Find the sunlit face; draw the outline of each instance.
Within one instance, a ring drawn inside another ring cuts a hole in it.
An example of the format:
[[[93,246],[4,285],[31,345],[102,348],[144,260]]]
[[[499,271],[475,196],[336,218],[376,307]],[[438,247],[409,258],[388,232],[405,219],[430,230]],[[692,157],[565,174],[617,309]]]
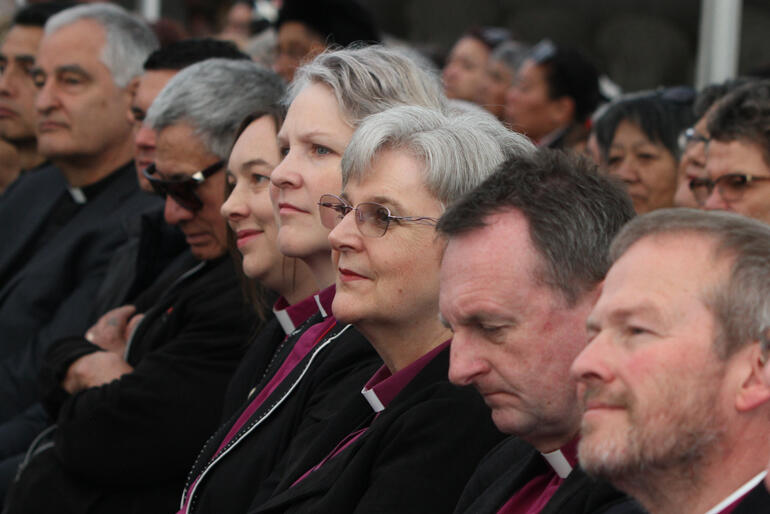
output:
[[[132,135],[132,121],[128,115],[132,96],[130,87],[121,88],[116,85],[109,70],[100,59],[105,42],[105,32],[101,25],[91,20],[80,20],[64,27],[42,39],[37,61],[45,82],[39,90],[36,101],[38,149],[41,154],[49,158],[98,155],[120,145]]]
[[[427,319],[436,320],[438,313],[439,268],[444,244],[432,225],[392,221],[383,237],[370,237],[362,235],[355,223],[355,213],[348,213],[329,235],[333,250],[333,259],[337,273],[333,311],[338,320],[354,323],[365,332],[367,327],[381,325],[410,327]],[[424,163],[403,151],[385,150],[379,154],[363,181],[348,183],[342,196],[352,207],[364,202],[375,202],[387,207],[393,216],[427,217],[438,218],[443,210],[440,201],[424,186]]]
[[[714,316],[704,302],[704,293],[715,286],[727,272],[727,263],[713,260],[713,242],[701,235],[675,234],[644,238],[633,245],[613,266],[608,274],[599,300],[588,321],[590,343],[574,362],[571,373],[579,381],[578,394],[584,407],[579,455],[581,464],[589,473],[619,481],[628,480],[643,473],[695,465],[709,446],[718,442],[725,424],[725,413],[731,408],[729,390],[724,377],[731,360],[721,361],[714,350],[716,331]]]
[[[715,187],[711,194],[707,199],[702,207],[708,210],[725,210],[734,212],[770,224],[770,179],[770,168],[765,161],[762,150],[758,144],[736,140],[725,142],[712,140],[707,147],[706,171],[711,180],[716,181],[724,175],[733,173],[750,174],[755,180],[746,186],[740,197],[734,200],[726,200],[720,192],[719,187]]]
[[[8,32],[0,47],[0,137],[10,142],[34,140],[35,136],[35,97],[37,89],[32,78],[31,70],[35,63],[35,57],[43,32],[42,28],[22,25],[14,25]]]
[[[277,227],[269,195],[270,174],[281,159],[276,137],[277,129],[274,119],[269,116],[262,116],[249,125],[235,143],[228,164],[227,178],[232,187],[232,191],[220,210],[236,236],[237,246],[243,257],[243,270],[247,276],[257,279],[269,288],[280,292],[282,272],[282,255],[276,247]]]
[[[310,60],[325,49],[325,43],[321,37],[302,23],[297,21],[286,21],[278,28],[276,55],[273,69],[288,83],[292,81],[295,71],[301,64]]]
[[[513,129],[526,135],[536,141],[556,130],[564,123],[557,101],[549,97],[549,90],[545,68],[531,60],[526,60],[519,70],[512,86],[507,92],[504,117]]]
[[[148,166],[154,162],[156,139],[155,131],[143,123],[147,112],[154,100],[168,81],[176,74],[177,70],[151,70],[144,73],[140,78],[131,105],[131,111],[135,124],[135,162],[140,186],[146,191],[151,192],[152,188],[142,172]]]
[[[642,214],[653,210],[672,206],[677,182],[677,162],[673,155],[660,143],[651,141],[635,123],[625,120],[618,123],[608,154],[608,172],[622,180],[626,185],[636,212]]]
[[[443,80],[447,97],[479,103],[483,101],[483,89],[486,78],[486,70],[489,53],[488,47],[474,37],[467,36],[460,39],[452,49],[443,72]]]
[[[706,160],[706,145],[704,141],[708,139],[709,135],[707,127],[707,114],[693,126],[696,136],[685,148],[681,157],[678,169],[678,176],[677,187],[674,198],[674,205],[678,207],[683,207],[698,208],[698,203],[689,187],[690,181],[695,178],[702,178],[706,176],[705,166]]]
[[[196,212],[183,208],[170,195],[166,199],[164,216],[167,223],[179,226],[185,236],[192,253],[199,259],[212,259],[222,256],[226,250],[226,224],[220,213],[225,191],[225,174],[220,171],[210,176],[195,189],[204,206]],[[185,123],[179,123],[161,130],[158,135],[155,163],[158,177],[167,180],[187,177],[216,163],[220,158],[208,152],[200,137],[195,134],[193,127]]]
[[[278,142],[283,159],[271,175],[270,195],[279,226],[278,247],[284,255],[306,259],[329,254],[328,230],[321,225],[317,203],[322,194],[341,191],[341,158],[352,136],[354,130],[343,118],[334,95],[326,85],[312,84],[304,89],[293,101],[278,135]]]
[[[482,87],[482,100],[481,104],[491,113],[500,119],[503,119],[506,94],[513,82],[514,78],[514,71],[500,60],[489,58],[484,81]]]
[[[576,405],[575,382],[569,378],[569,365],[586,344],[585,320],[596,294],[589,294],[570,307],[563,296],[537,278],[544,263],[530,240],[528,221],[519,211],[512,210],[487,217],[485,226],[451,238],[445,251],[441,268],[440,312],[454,332],[451,348],[449,379],[457,385],[474,385],[491,409],[493,422],[503,432],[517,435],[539,448],[577,433],[580,413]]]

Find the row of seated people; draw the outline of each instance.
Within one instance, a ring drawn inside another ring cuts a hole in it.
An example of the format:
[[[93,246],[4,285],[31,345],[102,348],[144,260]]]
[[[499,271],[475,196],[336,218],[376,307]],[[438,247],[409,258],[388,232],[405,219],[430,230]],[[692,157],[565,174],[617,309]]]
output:
[[[275,74],[237,55],[171,65],[161,49],[150,58],[152,34],[118,7],[99,5],[66,9],[47,21],[31,75],[37,87],[37,147],[50,163],[24,174],[0,200],[10,249],[0,313],[10,312],[2,329],[16,345],[2,348],[8,383],[2,439],[11,484],[4,510],[14,512],[705,512],[765,511],[770,498],[760,483],[770,445],[765,439],[770,393],[765,377],[770,228],[743,215],[664,209],[633,220],[635,205],[623,186],[580,157],[539,148],[483,112],[446,100],[438,76],[399,52],[377,46],[324,52],[299,69],[287,91]],[[768,88],[760,82],[741,86],[721,100],[708,122],[746,146],[762,142],[744,106]],[[761,192],[761,172],[743,181],[692,182],[727,201],[735,189],[743,200]],[[134,177],[133,134],[147,156],[139,176],[165,203],[142,193]],[[137,72],[125,60],[111,61],[110,44],[126,49],[134,38]],[[11,307],[33,319],[12,332]],[[133,204],[105,195],[113,187]],[[182,243],[164,223],[181,228]],[[101,254],[85,262],[82,248]]]

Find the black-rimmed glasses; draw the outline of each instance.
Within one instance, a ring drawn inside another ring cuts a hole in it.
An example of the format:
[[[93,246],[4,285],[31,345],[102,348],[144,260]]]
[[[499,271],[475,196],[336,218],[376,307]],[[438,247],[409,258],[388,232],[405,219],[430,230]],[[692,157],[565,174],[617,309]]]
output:
[[[689,187],[698,203],[703,205],[716,187],[721,197],[728,202],[736,201],[740,200],[745,192],[753,182],[766,180],[770,180],[770,176],[759,176],[743,173],[731,173],[720,176],[715,181],[710,178],[698,177],[690,179]]]
[[[387,231],[391,222],[406,222],[434,226],[438,223],[437,219],[430,217],[410,217],[393,215],[388,208],[380,204],[372,202],[360,203],[354,207],[350,205],[341,198],[331,194],[323,194],[318,202],[321,222],[325,228],[334,229],[348,213],[355,210],[355,222],[362,235],[369,237],[382,237]]]
[[[149,165],[143,172],[144,175],[148,180],[156,193],[164,197],[170,196],[182,207],[193,212],[200,210],[204,206],[196,192],[196,188],[201,184],[209,177],[223,168],[225,164],[225,160],[220,160],[212,165],[189,176],[182,178],[165,180],[155,176],[156,168],[154,163]]]
[[[709,138],[698,132],[693,128],[695,127],[690,127],[683,131],[678,137],[678,144],[680,151],[684,151],[689,145],[697,143],[701,143],[706,144],[709,142]]]

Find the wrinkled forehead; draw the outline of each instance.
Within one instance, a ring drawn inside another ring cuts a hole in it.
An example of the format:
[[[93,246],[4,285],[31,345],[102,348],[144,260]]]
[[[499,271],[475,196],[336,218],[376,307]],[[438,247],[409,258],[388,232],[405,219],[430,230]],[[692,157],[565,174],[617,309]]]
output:
[[[102,59],[106,43],[106,33],[102,25],[94,20],[82,19],[64,26],[53,32],[43,35],[38,54],[38,65],[48,73],[54,72],[58,67],[66,65],[77,66],[95,72],[100,70],[110,73]]]

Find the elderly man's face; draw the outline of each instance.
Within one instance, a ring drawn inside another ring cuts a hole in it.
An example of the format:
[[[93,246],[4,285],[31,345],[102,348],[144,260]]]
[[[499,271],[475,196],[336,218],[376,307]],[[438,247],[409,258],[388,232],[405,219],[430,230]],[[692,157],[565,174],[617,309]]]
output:
[[[105,32],[101,25],[91,20],[79,20],[43,38],[38,56],[39,71],[35,80],[41,86],[36,101],[38,116],[37,128],[39,153],[48,157],[91,157],[108,153],[111,149],[124,144],[126,138],[131,137],[132,121],[129,115],[130,102],[132,95],[130,87],[119,88],[114,82],[110,71],[100,59],[106,39]]]
[[[706,210],[728,210],[770,224],[770,167],[765,161],[762,150],[758,144],[739,140],[726,142],[711,140],[708,146],[706,162],[706,170],[709,178],[717,184],[702,206]],[[744,179],[750,176],[750,181]]]
[[[19,141],[34,140],[35,136],[35,97],[37,89],[32,79],[32,70],[40,41],[43,35],[42,28],[28,26],[16,25],[9,30],[0,47],[0,137],[12,142]]]
[[[214,259],[224,254],[227,246],[226,231],[226,223],[220,212],[225,193],[225,173],[223,168],[210,176],[201,184],[196,187],[195,192],[203,204],[201,209],[194,211],[184,208],[170,196],[166,197],[165,218],[170,225],[179,225],[193,254],[200,259]],[[180,123],[161,130],[158,135],[156,154],[156,175],[164,180],[183,179],[216,163],[220,159],[206,150],[203,142],[194,132],[193,128],[188,124]]]
[[[607,275],[600,298],[588,319],[589,344],[572,365],[572,374],[578,381],[578,395],[584,408],[579,455],[581,465],[590,473],[621,482],[648,471],[677,469],[696,464],[706,448],[720,441],[730,403],[727,371],[730,360],[720,360],[713,346],[717,330],[714,318],[702,297],[728,273],[726,261],[714,261],[712,240],[700,235],[677,234],[649,237],[638,241],[616,262]]]
[[[519,436],[545,452],[559,447],[578,431],[580,414],[576,404],[575,383],[569,376],[569,365],[586,344],[585,318],[590,310],[595,294],[588,294],[574,306],[569,306],[561,294],[539,280],[543,260],[530,241],[528,220],[518,211],[513,210],[487,217],[486,226],[450,239],[443,258],[440,282],[440,312],[455,334],[451,346],[449,379],[457,385],[474,385],[492,411],[492,420],[501,431]]]

